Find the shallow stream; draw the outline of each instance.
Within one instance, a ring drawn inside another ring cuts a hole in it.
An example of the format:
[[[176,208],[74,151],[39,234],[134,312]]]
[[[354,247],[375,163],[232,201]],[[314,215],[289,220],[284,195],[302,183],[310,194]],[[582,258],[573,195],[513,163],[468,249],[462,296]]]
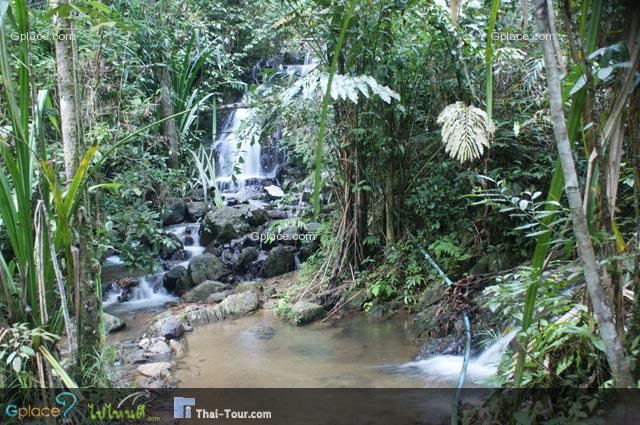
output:
[[[255,314],[234,320],[223,321],[197,328],[184,339],[188,352],[179,362],[176,374],[180,387],[287,387],[291,388],[312,387],[385,387],[389,388],[437,386],[435,382],[426,382],[423,375],[399,366],[411,360],[419,348],[413,341],[413,334],[407,317],[397,315],[384,320],[373,320],[360,315],[299,327],[290,325],[266,310],[259,310]]]

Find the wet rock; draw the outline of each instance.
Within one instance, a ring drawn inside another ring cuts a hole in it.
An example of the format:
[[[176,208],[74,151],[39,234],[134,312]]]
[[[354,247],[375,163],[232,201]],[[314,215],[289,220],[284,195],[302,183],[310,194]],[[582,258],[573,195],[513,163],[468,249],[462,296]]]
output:
[[[237,317],[245,315],[252,311],[256,310],[259,306],[259,301],[255,292],[251,291],[247,291],[240,294],[233,294],[228,296],[221,302],[215,305],[211,305],[199,308],[185,309],[184,314],[185,319],[195,325],[199,325],[224,320],[228,318]]]
[[[279,187],[275,185],[264,186],[264,190],[271,200],[272,199],[279,199],[283,197],[284,197],[284,191]]]
[[[178,237],[173,233],[168,233],[166,239],[164,240],[160,249],[160,254],[161,258],[166,260],[170,258],[178,251],[184,248],[182,243]]]
[[[123,277],[116,280],[115,283],[119,288],[124,289],[129,289],[138,285],[139,284],[139,280],[137,278],[128,276],[127,277]]]
[[[361,287],[355,287],[342,293],[340,299],[339,304],[344,306],[343,308],[345,312],[352,312],[359,311],[363,309],[363,305],[368,301],[373,298],[368,289]]]
[[[268,219],[279,220],[288,218],[288,214],[284,211],[276,209],[277,210],[269,210],[266,212]]]
[[[227,206],[209,211],[204,217],[204,221],[200,229],[200,241],[203,246],[209,245],[214,240],[222,244],[236,238],[248,232],[251,228],[247,216],[250,211],[250,207],[245,205],[231,207]]]
[[[173,261],[174,262],[179,261],[183,261],[189,258],[190,255],[189,252],[183,249],[177,249],[168,259],[169,261]]]
[[[292,306],[289,315],[290,319],[293,323],[297,325],[301,325],[309,323],[315,320],[323,315],[324,311],[323,307],[318,304],[313,303],[306,301],[299,301]]]
[[[218,307],[223,318],[244,315],[258,308],[259,304],[257,294],[251,291],[247,291],[239,294],[234,294],[227,297],[219,304],[214,307]]]
[[[183,299],[187,302],[202,302],[206,300],[211,294],[221,292],[228,289],[228,285],[221,282],[208,280],[201,283],[192,289],[184,295]]]
[[[169,345],[172,352],[178,357],[182,356],[184,353],[184,348],[182,344],[175,340],[170,340]]]
[[[169,347],[166,342],[162,341],[158,341],[153,344],[149,346],[148,351],[155,354],[165,355],[170,353],[171,351]]]
[[[107,313],[103,313],[105,330],[105,333],[111,333],[119,331],[127,327],[124,321],[117,317]]]
[[[191,259],[188,269],[191,280],[196,285],[208,280],[220,281],[227,277],[230,273],[230,271],[220,259],[211,254],[202,254],[204,255],[197,256]]]
[[[239,294],[240,293],[248,291],[252,291],[258,293],[262,290],[262,282],[258,281],[249,281],[247,282],[243,282],[239,284],[235,287],[235,292]]]
[[[428,341],[422,346],[418,354],[416,355],[415,360],[422,360],[430,357],[434,355],[455,355],[463,352],[463,345],[460,339],[450,336],[447,337],[435,338]]]
[[[234,263],[234,269],[236,272],[243,273],[245,272],[253,260],[257,258],[259,254],[259,250],[255,247],[250,246],[242,249]]]
[[[182,199],[178,198],[168,198],[164,203],[164,205],[161,216],[161,219],[164,226],[172,225],[181,223],[185,219],[186,213],[186,208],[184,203]]]
[[[256,227],[262,225],[268,221],[268,217],[265,210],[262,208],[250,208],[246,215],[246,220],[252,227]]]
[[[127,358],[127,362],[133,364],[141,364],[148,363],[149,359],[148,358],[142,350],[134,350],[128,354]]]
[[[226,290],[224,291],[218,292],[210,294],[207,298],[206,302],[209,304],[216,304],[224,300],[225,298],[234,293],[232,290]]]
[[[176,266],[169,270],[163,277],[163,286],[167,291],[175,293],[176,295],[180,295],[189,289],[192,285],[190,277],[187,270],[184,266]]]
[[[273,338],[276,334],[276,329],[272,327],[268,326],[257,326],[255,327],[250,329],[250,332],[259,339],[264,340],[269,340]]]
[[[137,367],[138,372],[143,375],[149,377],[159,377],[163,375],[170,375],[170,370],[174,368],[174,364],[170,362],[155,362],[153,363],[143,364]]]
[[[320,244],[318,240],[315,240],[308,243],[305,243],[300,247],[298,255],[301,262],[305,261],[312,255],[319,250]]]
[[[293,246],[283,245],[275,247],[269,251],[263,264],[260,273],[262,277],[267,278],[276,276],[295,270],[295,249]]]
[[[185,329],[182,323],[175,319],[171,318],[163,323],[160,327],[160,335],[165,338],[170,340],[173,339],[177,339],[181,337],[184,333]]]
[[[203,202],[187,202],[186,204],[187,214],[190,220],[197,221],[204,217],[208,210],[207,203]]]
[[[194,236],[188,235],[187,234],[184,238],[184,246],[190,246],[194,245],[195,241],[193,237]]]

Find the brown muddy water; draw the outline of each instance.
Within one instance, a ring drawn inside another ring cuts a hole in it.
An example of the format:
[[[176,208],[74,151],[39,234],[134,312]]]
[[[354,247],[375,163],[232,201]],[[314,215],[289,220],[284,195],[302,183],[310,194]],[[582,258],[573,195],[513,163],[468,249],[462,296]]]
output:
[[[336,320],[299,327],[288,324],[269,311],[261,310],[251,316],[220,322],[197,328],[185,337],[186,353],[179,361],[175,377],[179,380],[179,387],[188,388],[214,387],[219,388],[302,388],[362,387],[409,388],[440,385],[427,382],[422,374],[413,374],[399,366],[412,360],[420,347],[414,342],[412,329],[407,317],[397,315],[383,320],[357,315]]]

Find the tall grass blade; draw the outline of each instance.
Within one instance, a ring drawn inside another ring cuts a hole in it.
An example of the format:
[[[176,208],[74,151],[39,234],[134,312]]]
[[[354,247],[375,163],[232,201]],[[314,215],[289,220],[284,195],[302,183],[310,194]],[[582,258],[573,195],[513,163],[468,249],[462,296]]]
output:
[[[318,137],[316,148],[315,165],[314,191],[313,195],[314,211],[314,216],[317,220],[320,210],[319,198],[320,192],[323,145],[328,115],[329,102],[331,98],[331,87],[337,67],[337,62],[346,36],[346,32],[352,15],[355,8],[356,0],[350,0],[348,8],[343,20],[340,34],[335,47],[333,56],[329,71],[326,90],[323,99]]]

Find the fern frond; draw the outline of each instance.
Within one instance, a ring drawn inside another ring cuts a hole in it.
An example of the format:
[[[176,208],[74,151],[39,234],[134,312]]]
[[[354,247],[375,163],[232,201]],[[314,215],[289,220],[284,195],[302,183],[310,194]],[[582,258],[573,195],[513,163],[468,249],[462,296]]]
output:
[[[442,138],[446,148],[446,152],[453,158],[462,163],[480,158],[483,154],[486,147],[488,150],[494,130],[494,125],[488,121],[486,112],[473,106],[468,106],[461,102],[457,102],[448,106],[438,115],[437,123],[442,125]]]
[[[387,86],[381,85],[371,76],[367,75],[355,76],[335,74],[332,82],[330,94],[333,100],[341,99],[350,101],[353,103],[358,103],[360,93],[367,99],[374,95],[380,97],[385,103],[391,103],[392,99],[400,101],[400,95]],[[297,96],[301,94],[304,99],[308,99],[315,95],[320,97],[326,90],[328,75],[318,72],[312,72],[299,79],[290,87],[283,92],[281,96],[282,103],[288,103]]]

